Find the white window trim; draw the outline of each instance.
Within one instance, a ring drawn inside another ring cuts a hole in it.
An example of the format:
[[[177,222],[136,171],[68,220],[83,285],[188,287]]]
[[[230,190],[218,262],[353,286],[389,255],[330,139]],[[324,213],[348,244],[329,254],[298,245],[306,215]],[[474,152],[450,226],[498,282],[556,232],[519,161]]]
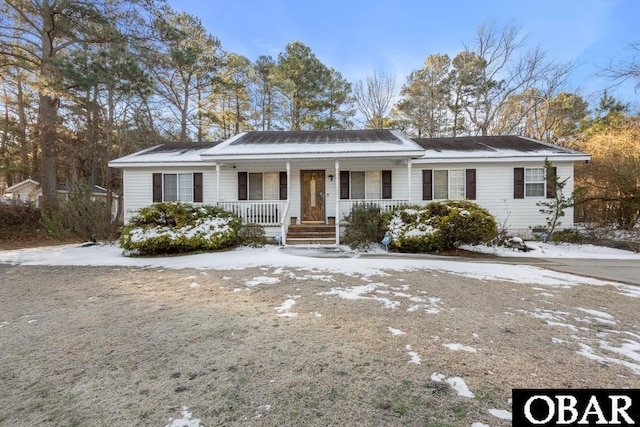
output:
[[[194,187],[194,182],[193,173],[183,172],[178,172],[174,173],[162,173],[162,198],[163,202],[168,201],[166,197],[165,176],[176,176],[176,198],[175,202],[193,203]],[[189,200],[181,200],[180,197],[181,191],[180,178],[179,180],[180,175],[185,175],[190,177],[190,187],[188,192],[189,196]],[[169,202],[174,202],[173,200]]]
[[[524,198],[535,199],[541,199],[546,198],[547,194],[547,183],[545,171],[545,167],[529,167],[524,169]],[[541,195],[529,196],[527,190],[527,184],[543,184],[543,194]],[[542,170],[543,181],[527,181],[527,171],[531,170]]]
[[[349,171],[349,200],[378,200],[382,199],[382,170],[367,171],[363,171]],[[364,198],[360,199],[360,198],[357,199],[353,198],[352,190],[353,188],[353,173],[364,173]],[[366,177],[371,173],[379,173],[379,195],[375,198],[371,198],[367,197],[369,193],[370,189],[370,183]]]
[[[433,200],[451,200],[452,188],[451,172],[462,172],[463,179],[462,186],[462,198],[452,200],[462,200],[466,199],[467,190],[466,185],[466,169],[434,169],[432,172],[432,190]],[[447,171],[447,198],[436,198],[436,173],[442,171]]]
[[[279,200],[279,172],[248,172],[247,179],[247,200]],[[277,195],[276,199],[265,199],[265,174],[271,174],[276,175],[277,180],[276,191],[276,195]],[[261,175],[262,191],[261,190],[262,198],[260,199],[251,199],[251,181],[250,176],[257,174]]]

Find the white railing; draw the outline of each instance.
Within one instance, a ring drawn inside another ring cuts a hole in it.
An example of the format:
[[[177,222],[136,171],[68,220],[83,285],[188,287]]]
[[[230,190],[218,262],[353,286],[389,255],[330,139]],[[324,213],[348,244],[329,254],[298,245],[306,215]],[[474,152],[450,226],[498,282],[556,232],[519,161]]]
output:
[[[217,206],[227,211],[232,212],[239,216],[244,223],[252,223],[269,226],[276,226],[280,225],[287,205],[287,201],[271,200],[252,200],[248,201],[218,201]]]
[[[281,238],[282,244],[286,242],[287,231],[290,224],[290,200],[287,200],[285,206],[284,210],[280,219],[281,229]]]
[[[379,207],[382,213],[390,212],[396,207],[403,205],[407,205],[409,202],[408,200],[394,199],[341,199],[339,203],[340,217],[341,217],[340,222],[343,222],[345,218],[349,215],[356,204],[362,204],[373,205]]]

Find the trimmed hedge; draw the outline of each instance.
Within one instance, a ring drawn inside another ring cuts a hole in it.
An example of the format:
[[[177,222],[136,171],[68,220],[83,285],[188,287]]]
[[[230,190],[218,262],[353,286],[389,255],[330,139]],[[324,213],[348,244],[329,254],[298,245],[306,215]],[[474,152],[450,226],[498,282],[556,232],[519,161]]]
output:
[[[477,244],[489,242],[494,239],[497,234],[497,224],[492,215],[485,209],[470,201],[449,201],[433,202],[425,206],[405,206],[397,208],[391,213],[388,219],[388,226],[389,234],[392,240],[390,245],[393,249],[403,252],[436,252],[457,247],[462,244]]]
[[[235,215],[213,206],[198,206],[182,203],[165,203],[154,204],[141,209],[122,230],[120,241],[120,246],[133,255],[147,255],[181,253],[216,250],[231,246],[235,244],[241,224],[241,219]]]

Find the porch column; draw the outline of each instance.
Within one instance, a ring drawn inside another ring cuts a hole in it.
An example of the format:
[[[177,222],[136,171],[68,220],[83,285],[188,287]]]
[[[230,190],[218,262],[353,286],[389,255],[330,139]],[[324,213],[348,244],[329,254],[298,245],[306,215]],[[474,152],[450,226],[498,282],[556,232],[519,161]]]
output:
[[[220,163],[216,161],[215,165],[216,169],[216,203],[217,205],[220,200]]]
[[[336,207],[335,205],[335,227],[336,245],[340,245],[340,238],[339,234],[340,228],[340,217],[341,219],[340,210],[340,205],[339,207],[340,199],[340,166],[339,161],[337,158],[335,161],[335,187],[334,194]]]
[[[410,157],[407,162],[408,182],[408,192],[407,196],[409,205],[410,204],[412,204],[411,192],[412,186],[412,178],[411,180],[412,172],[412,160]]]

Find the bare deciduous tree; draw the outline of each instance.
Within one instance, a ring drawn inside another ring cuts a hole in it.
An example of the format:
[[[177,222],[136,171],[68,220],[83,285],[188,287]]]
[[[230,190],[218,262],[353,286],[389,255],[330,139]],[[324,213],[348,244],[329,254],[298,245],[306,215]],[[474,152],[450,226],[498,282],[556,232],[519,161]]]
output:
[[[392,76],[379,72],[374,72],[374,74],[366,77],[365,81],[359,80],[354,86],[354,94],[357,108],[364,117],[366,121],[365,126],[368,128],[384,128],[394,95],[395,89],[395,82]]]

